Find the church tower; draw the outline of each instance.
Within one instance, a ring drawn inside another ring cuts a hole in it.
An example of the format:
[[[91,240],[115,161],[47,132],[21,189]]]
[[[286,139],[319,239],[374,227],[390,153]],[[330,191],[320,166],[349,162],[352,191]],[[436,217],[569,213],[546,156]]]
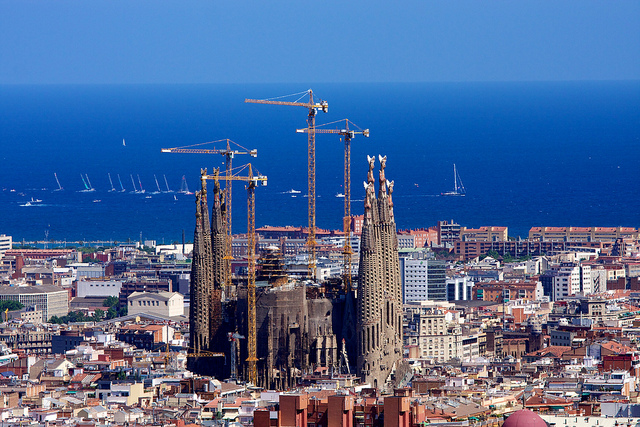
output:
[[[356,325],[358,351],[357,370],[362,380],[378,388],[384,388],[393,381],[392,375],[402,362],[402,298],[400,278],[397,239],[392,200],[393,182],[387,182],[385,175],[386,157],[379,156],[380,163],[378,195],[376,199],[374,171],[375,157],[368,157],[369,167],[367,180],[364,184],[366,190],[364,220],[361,237],[360,260],[358,278],[357,321]]]
[[[219,182],[214,179],[213,206],[210,223],[206,180],[207,178],[206,169],[201,171],[201,190],[196,192],[196,222],[192,262],[190,298],[190,354],[197,354],[205,352],[217,352],[224,351],[226,346],[222,347],[221,340],[226,344],[226,336],[221,329],[223,319],[222,290],[225,282],[224,277],[224,266],[223,262],[225,233],[224,228],[224,202],[221,196]],[[210,357],[190,357],[188,365],[190,371],[203,375],[214,375],[219,377],[223,374],[219,368],[223,365],[215,363]],[[216,168],[214,176],[220,172]]]

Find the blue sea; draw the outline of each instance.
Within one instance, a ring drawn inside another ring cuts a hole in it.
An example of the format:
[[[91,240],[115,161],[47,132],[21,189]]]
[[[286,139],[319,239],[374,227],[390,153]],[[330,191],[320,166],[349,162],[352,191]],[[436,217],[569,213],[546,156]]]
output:
[[[640,81],[620,82],[357,84],[314,84],[314,94],[329,102],[329,113],[318,112],[317,125],[346,118],[371,132],[371,138],[356,136],[352,142],[352,213],[362,214],[368,155],[387,155],[386,177],[395,181],[394,199],[397,228],[429,227],[441,220],[453,220],[467,227],[490,225],[509,226],[509,235],[525,237],[532,226],[640,226]],[[0,234],[12,235],[15,240],[124,240],[152,239],[166,243],[193,238],[195,205],[193,195],[171,193],[149,194],[156,189],[154,174],[165,191],[164,175],[172,191],[180,190],[183,175],[191,191],[198,189],[200,168],[224,167],[222,155],[162,154],[160,148],[184,146],[228,138],[247,148],[258,150],[258,157],[236,156],[235,166],[250,161],[259,172],[268,176],[268,186],[256,189],[256,225],[307,225],[307,136],[294,131],[306,126],[306,109],[298,107],[244,104],[244,98],[269,98],[307,90],[299,85],[254,85],[0,86]],[[343,143],[337,135],[317,135],[317,226],[340,229],[344,201],[335,195],[343,192]],[[246,231],[246,193],[241,182],[235,184],[233,197],[234,233]],[[440,197],[441,192],[452,190],[454,162],[467,192],[467,197]],[[132,194],[131,176],[144,187],[146,194]],[[119,190],[118,173],[126,192],[110,192],[109,174]],[[87,175],[96,192],[82,192]],[[55,172],[64,189],[56,192]],[[295,197],[286,192],[292,189],[302,191]],[[26,206],[31,199],[43,201]]]

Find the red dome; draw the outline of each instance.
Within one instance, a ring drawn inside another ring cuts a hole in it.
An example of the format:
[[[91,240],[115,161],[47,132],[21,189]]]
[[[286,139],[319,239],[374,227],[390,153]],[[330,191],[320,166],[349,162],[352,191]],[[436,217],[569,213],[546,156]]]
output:
[[[547,423],[536,413],[530,410],[526,409],[522,409],[517,411],[513,413],[507,418],[502,427],[548,427]]]

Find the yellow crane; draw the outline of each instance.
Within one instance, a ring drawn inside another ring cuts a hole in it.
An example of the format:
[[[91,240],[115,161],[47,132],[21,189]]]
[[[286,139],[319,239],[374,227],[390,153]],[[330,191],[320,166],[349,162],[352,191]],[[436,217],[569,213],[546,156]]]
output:
[[[345,287],[345,293],[351,289],[352,281],[351,271],[352,265],[352,256],[353,252],[351,244],[351,173],[350,169],[351,157],[351,139],[356,135],[362,135],[369,138],[369,129],[357,130],[349,129],[350,123],[357,128],[359,127],[347,119],[344,119],[322,125],[323,126],[332,125],[336,123],[340,123],[344,121],[344,127],[341,129],[316,128],[314,133],[329,134],[336,134],[344,137],[345,148],[344,149],[344,209],[343,226],[345,241],[343,249],[343,280]],[[305,133],[309,130],[306,128],[302,129],[297,129],[296,132],[301,133]]]
[[[220,154],[225,156],[225,163],[226,175],[231,175],[232,163],[234,156],[247,154],[253,157],[257,157],[257,149],[248,149],[240,145],[229,139],[221,139],[219,140],[171,148],[162,148],[160,152],[167,153],[209,154]],[[232,199],[232,181],[228,181],[225,185],[224,194],[226,208],[225,223],[225,232],[226,236],[225,243],[225,252],[224,257],[225,263],[224,267],[225,273],[225,291],[228,296],[231,288],[231,274],[232,248],[232,217],[231,213]],[[215,148],[195,148],[223,142],[226,142],[226,147],[221,149]],[[232,149],[231,143],[237,148]]]
[[[195,352],[193,353],[187,352],[187,356],[188,358],[199,357],[225,357],[224,353],[217,352],[201,351],[199,352]],[[196,350],[194,349],[189,349],[194,351]]]
[[[247,164],[236,171],[230,170],[231,174],[223,176],[219,175],[218,171],[215,171],[213,175],[204,175],[202,178],[217,181],[221,180],[228,181],[243,181],[246,183],[247,195],[247,255],[248,263],[247,302],[248,356],[247,360],[248,364],[248,381],[256,385],[257,383],[257,353],[256,320],[255,287],[255,271],[256,263],[255,250],[256,246],[255,225],[255,189],[258,185],[267,186],[267,177],[258,173],[255,176],[251,164]],[[245,171],[247,175],[239,175]]]
[[[315,279],[316,253],[316,242],[315,238],[316,224],[315,203],[316,203],[315,180],[315,173],[316,169],[315,160],[315,117],[317,110],[328,112],[328,102],[323,100],[315,103],[313,93],[310,88],[308,91],[276,98],[266,99],[245,99],[245,103],[268,104],[275,105],[296,106],[300,106],[308,109],[307,127],[308,139],[308,239],[307,243],[309,255],[309,275],[312,280]],[[295,101],[285,101],[277,100],[291,96],[301,96]],[[300,101],[306,94],[309,98],[307,102]]]

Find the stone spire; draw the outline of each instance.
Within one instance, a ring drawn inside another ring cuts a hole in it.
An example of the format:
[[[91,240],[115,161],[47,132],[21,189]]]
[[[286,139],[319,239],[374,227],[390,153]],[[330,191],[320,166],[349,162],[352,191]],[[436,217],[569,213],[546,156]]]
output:
[[[361,243],[358,288],[357,315],[357,333],[358,351],[357,370],[362,379],[375,387],[384,388],[392,382],[392,375],[397,365],[402,362],[402,302],[396,229],[390,197],[394,184],[389,185],[389,195],[387,191],[387,183],[385,173],[386,157],[379,156],[380,163],[378,199],[375,195],[375,182],[373,173],[375,157],[368,157],[369,165],[368,180],[365,184],[366,194],[364,204],[365,209]]]
[[[196,226],[195,226],[190,285],[190,353],[199,353],[209,348],[209,294],[206,284],[206,255],[207,251],[204,244],[204,231],[201,192],[197,191],[195,195],[196,201]]]
[[[226,235],[224,226],[225,222],[224,213],[224,207],[218,179],[214,179],[213,202],[211,217],[211,225],[210,246],[212,254],[211,269],[212,279],[209,304],[210,310],[209,328],[210,350],[214,352],[226,352],[228,344],[228,339],[224,330],[222,330],[223,318],[223,291],[225,283],[224,255],[225,251],[225,241]],[[215,371],[215,376],[220,377],[223,373],[222,366],[217,365]],[[215,168],[213,173],[216,178],[219,174],[219,168]]]
[[[225,281],[224,256],[226,235],[225,230],[225,207],[219,181],[214,178],[213,205],[211,216],[211,234],[213,289],[224,289]],[[214,168],[214,176],[219,176],[219,168]]]

